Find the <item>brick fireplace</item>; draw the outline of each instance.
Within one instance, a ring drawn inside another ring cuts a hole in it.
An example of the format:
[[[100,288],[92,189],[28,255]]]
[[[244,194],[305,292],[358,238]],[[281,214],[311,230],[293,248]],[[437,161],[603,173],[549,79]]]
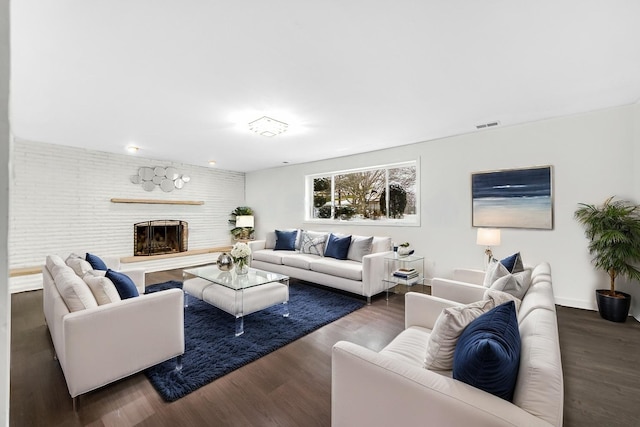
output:
[[[188,224],[186,221],[172,220],[154,220],[134,224],[134,256],[144,256],[166,254],[188,251]]]

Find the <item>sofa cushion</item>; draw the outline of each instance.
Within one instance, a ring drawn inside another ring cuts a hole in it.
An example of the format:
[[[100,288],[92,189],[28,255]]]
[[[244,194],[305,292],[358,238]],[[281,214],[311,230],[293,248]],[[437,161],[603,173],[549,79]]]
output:
[[[324,256],[334,258],[340,260],[346,260],[347,258],[349,248],[351,241],[351,235],[345,236],[338,236],[332,233],[331,233],[328,238],[325,251]]]
[[[274,250],[285,250],[290,251],[295,250],[295,243],[297,235],[297,230],[289,231],[275,230],[276,237],[276,241],[275,245]]]
[[[310,263],[310,270],[348,279],[359,281],[362,281],[362,264],[357,262],[346,260],[338,260],[331,258],[319,258]]]
[[[531,269],[527,269],[518,273],[508,274],[499,278],[491,284],[490,289],[493,289],[511,294],[519,299],[523,298],[529,287],[531,280]]]
[[[322,258],[316,255],[303,254],[296,252],[291,252],[282,255],[282,264],[292,267],[308,270],[310,269],[310,265],[313,261]]]
[[[276,240],[276,235],[275,230],[266,233],[265,240],[265,249],[271,249],[275,248]],[[298,234],[296,236],[295,249],[299,251],[300,245],[301,229],[285,229],[281,231],[294,231]]]
[[[300,251],[303,253],[315,255],[324,256],[324,250],[326,242],[328,235],[324,233],[317,233],[313,232],[303,231],[302,234]]]
[[[108,269],[106,265],[103,260],[99,257],[90,253],[86,253],[86,261],[89,262],[92,267],[92,269],[97,270],[106,270]]]
[[[483,283],[484,286],[488,288],[498,279],[507,275],[510,274],[506,267],[500,262],[494,259],[488,264]]]
[[[411,326],[403,331],[398,335],[384,348],[379,352],[393,359],[408,363],[413,366],[419,367],[423,365],[425,354],[425,343],[429,338],[430,332],[428,329],[418,326]]]
[[[478,301],[467,305],[451,307],[443,309],[436,321],[426,346],[426,355],[424,361],[424,368],[432,370],[451,370],[453,367],[453,357],[457,342],[464,329],[474,320],[483,314],[495,307],[494,300],[488,299],[482,301]]]
[[[494,303],[494,306],[498,306],[507,302],[512,301],[515,303],[516,313],[518,313],[522,302],[519,298],[516,297],[511,294],[494,289],[489,288],[484,292],[483,300],[493,299]]]
[[[347,255],[347,259],[359,262],[362,262],[362,258],[366,255],[371,254],[373,245],[373,237],[359,236],[355,235],[351,237],[351,241]]]
[[[274,251],[274,249],[265,249],[263,250],[253,251],[252,256],[253,260],[261,261],[279,265],[283,264],[282,259],[283,255],[287,253],[287,251]]]
[[[128,276],[120,272],[118,272],[108,269],[105,277],[112,281],[121,299],[126,299],[139,296],[139,293],[135,284]]]
[[[65,265],[64,267],[58,266],[54,268],[54,279],[56,287],[70,312],[80,311],[89,308],[93,308],[98,306],[96,300],[87,284],[69,267]]]
[[[515,273],[520,272],[524,270],[524,268],[520,252],[514,254],[499,261],[503,264],[510,273]]]
[[[88,262],[80,256],[72,252],[65,261],[66,265],[72,268],[79,277],[83,277],[85,274],[93,269],[90,263]]]
[[[98,305],[102,305],[107,304],[121,300],[121,299],[115,286],[111,280],[104,276],[98,275],[94,275],[90,272],[89,272],[83,276],[84,282],[88,285],[95,298]]]
[[[464,330],[459,339],[454,353],[453,378],[471,385],[508,401],[512,401],[520,363],[520,351],[521,343],[514,302],[510,301],[493,309],[477,318]]]

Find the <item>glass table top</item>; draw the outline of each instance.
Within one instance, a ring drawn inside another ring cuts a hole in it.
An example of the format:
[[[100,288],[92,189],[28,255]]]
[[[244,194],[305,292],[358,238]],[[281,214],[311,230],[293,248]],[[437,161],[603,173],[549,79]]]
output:
[[[244,275],[237,275],[235,268],[230,271],[222,271],[214,264],[200,267],[184,269],[183,273],[198,277],[229,288],[237,290],[249,288],[275,282],[288,281],[289,277],[281,274],[269,272],[253,268],[249,268],[249,272]]]

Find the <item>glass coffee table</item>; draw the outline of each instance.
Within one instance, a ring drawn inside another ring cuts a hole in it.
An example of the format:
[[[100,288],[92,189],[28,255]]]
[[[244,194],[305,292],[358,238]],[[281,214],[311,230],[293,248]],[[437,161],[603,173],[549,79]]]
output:
[[[241,335],[244,331],[243,316],[253,313],[281,303],[283,308],[282,314],[284,318],[289,316],[288,306],[289,294],[289,277],[281,274],[250,268],[247,274],[239,275],[234,271],[221,271],[216,264],[183,270],[183,290],[185,294],[185,307],[188,307],[189,298],[193,297],[206,302],[234,316],[236,320],[235,325],[235,336]]]

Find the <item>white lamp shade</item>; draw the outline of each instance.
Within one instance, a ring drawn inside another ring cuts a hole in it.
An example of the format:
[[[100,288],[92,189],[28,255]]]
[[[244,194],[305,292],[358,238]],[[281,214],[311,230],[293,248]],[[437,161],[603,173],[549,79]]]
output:
[[[477,244],[485,246],[495,246],[500,245],[501,239],[500,233],[500,229],[486,228],[477,228]]]
[[[236,216],[236,227],[251,228],[255,227],[254,226],[254,216],[250,215],[243,215],[241,216]]]

